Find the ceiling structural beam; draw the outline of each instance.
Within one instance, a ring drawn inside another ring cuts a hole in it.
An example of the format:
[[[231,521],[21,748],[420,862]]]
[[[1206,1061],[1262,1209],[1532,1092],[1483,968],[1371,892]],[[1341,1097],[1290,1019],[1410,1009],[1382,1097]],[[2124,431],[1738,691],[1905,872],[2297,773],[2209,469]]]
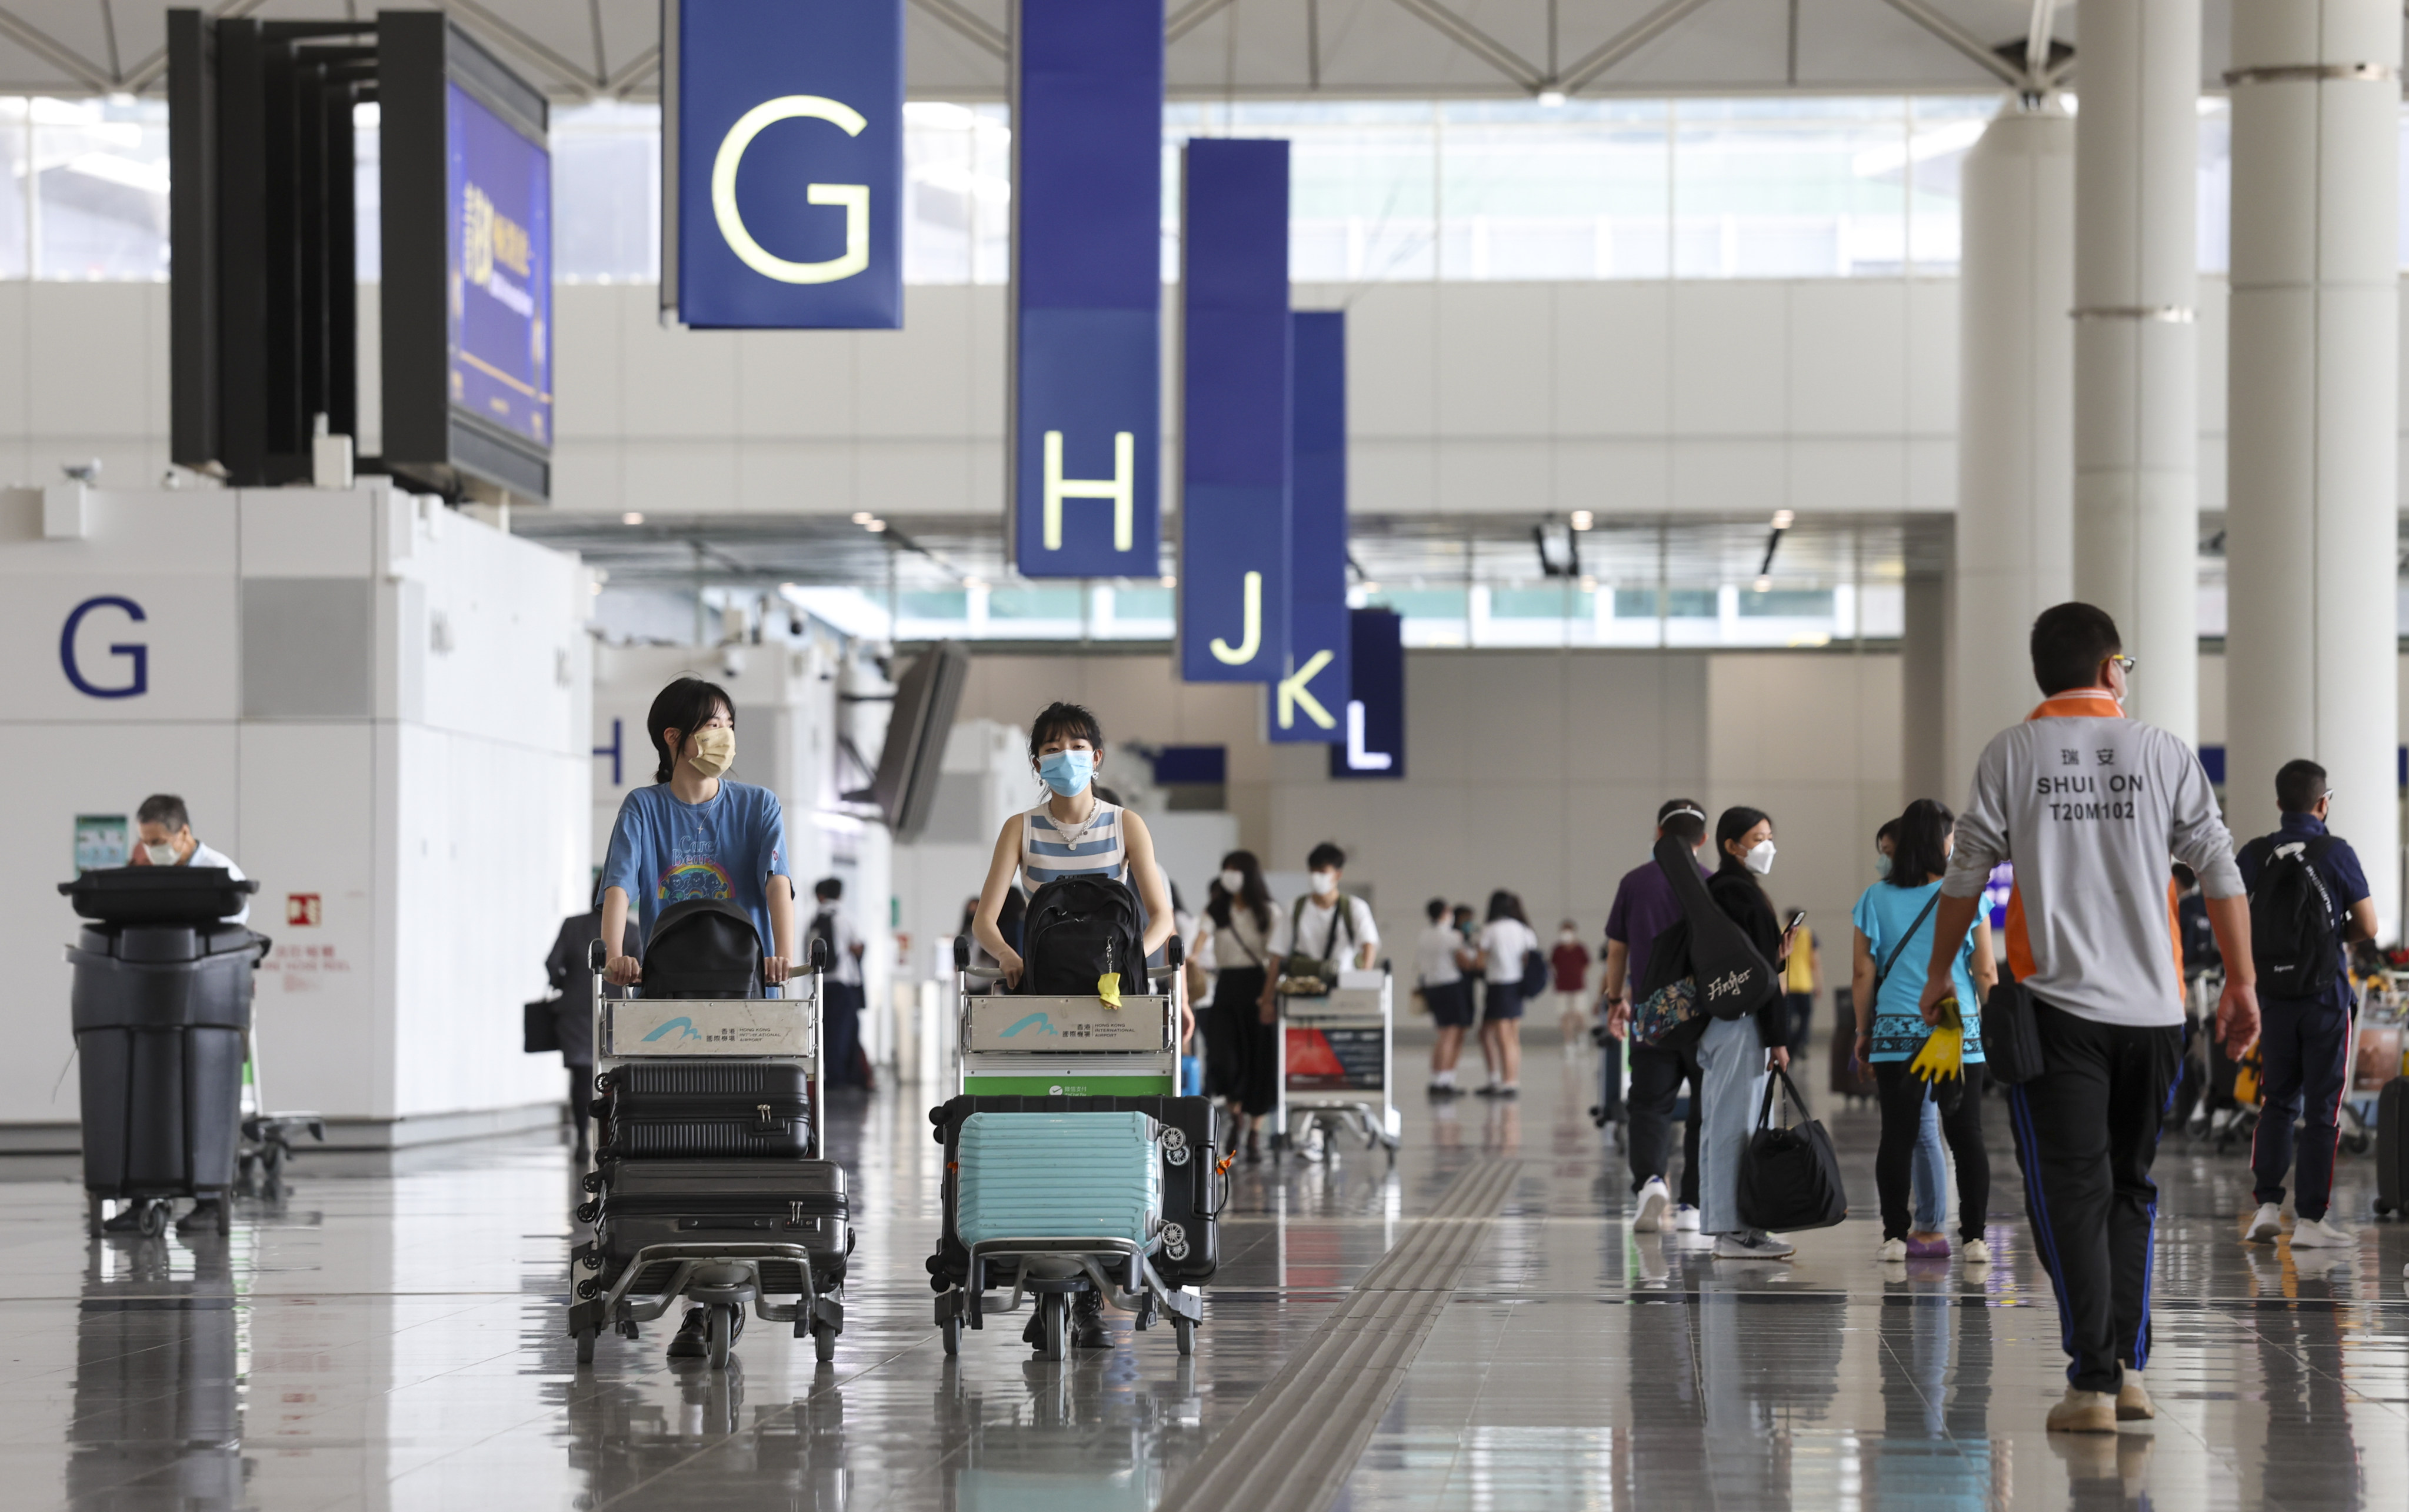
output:
[[[1233,0],[1190,0],[1167,17],[1165,27],[1166,45],[1179,40],[1196,29],[1212,17],[1230,7]]]
[[[1958,23],[1922,0],[1885,0],[1886,4],[2011,88],[2026,93],[2032,79],[2027,71],[2016,68],[2000,57],[1996,50]]]
[[[163,46],[139,63],[126,78],[123,87],[128,92],[140,93],[164,77],[167,65],[167,50]],[[241,19],[261,8],[267,0],[224,0],[210,14],[210,20]]]
[[[104,66],[87,58],[6,8],[0,7],[0,33],[73,77],[79,82],[102,94],[109,93],[119,87]]]
[[[1543,70],[1435,0],[1395,0],[1398,5],[1485,62],[1525,90],[1535,94],[1550,86]]]
[[[656,42],[649,45],[632,58],[606,81],[606,87],[614,96],[625,98],[643,80],[657,74],[661,59],[661,46]]]
[[[995,57],[1008,60],[1011,49],[1006,35],[955,0],[911,0],[911,3],[936,21],[960,35]]]
[[[497,41],[551,73],[581,98],[590,97],[598,82],[580,65],[474,0],[446,0],[441,7],[459,19],[472,20],[476,24],[469,29],[489,32]]]
[[[2044,77],[2048,71],[2056,0],[2033,0],[2026,46],[2026,68],[2028,76]]]
[[[1570,65],[1554,86],[1568,93],[1578,91],[1613,68],[1703,7],[1709,0],[1668,0]]]

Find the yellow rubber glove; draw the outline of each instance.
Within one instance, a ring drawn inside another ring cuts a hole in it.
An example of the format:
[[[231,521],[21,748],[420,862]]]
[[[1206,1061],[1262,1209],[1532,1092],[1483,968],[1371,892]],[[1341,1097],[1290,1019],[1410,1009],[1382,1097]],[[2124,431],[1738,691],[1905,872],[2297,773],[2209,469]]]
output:
[[[1962,1076],[1964,1031],[1957,1003],[1953,995],[1940,1003],[1940,1018],[1910,1063],[1909,1071],[1933,1084],[1942,1077]]]
[[[1116,972],[1101,974],[1098,979],[1097,995],[1105,1005],[1117,1011],[1122,1006],[1119,986],[1120,974]]]

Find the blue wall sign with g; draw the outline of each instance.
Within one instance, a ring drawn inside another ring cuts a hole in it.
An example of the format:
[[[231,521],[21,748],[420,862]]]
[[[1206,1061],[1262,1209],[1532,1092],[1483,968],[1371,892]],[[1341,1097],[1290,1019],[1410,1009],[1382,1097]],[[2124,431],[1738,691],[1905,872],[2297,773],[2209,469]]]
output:
[[[107,655],[122,662],[116,667],[94,666],[88,670],[79,659],[77,640],[86,618],[97,612],[139,623],[148,617],[137,602],[122,596],[104,595],[84,599],[68,613],[60,637],[60,663],[69,684],[83,695],[97,698],[119,698],[141,696],[148,691],[148,643],[140,641],[112,642],[107,645]]]
[[[689,326],[730,328],[897,328],[902,324],[901,214],[902,187],[902,0],[825,0],[804,7],[785,0],[679,0],[673,136],[677,183],[676,287],[679,317]]]

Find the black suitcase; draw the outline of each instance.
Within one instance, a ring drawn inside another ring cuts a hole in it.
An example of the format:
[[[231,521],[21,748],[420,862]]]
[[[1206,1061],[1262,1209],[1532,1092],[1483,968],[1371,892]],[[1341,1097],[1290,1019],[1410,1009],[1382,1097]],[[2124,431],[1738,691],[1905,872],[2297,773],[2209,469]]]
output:
[[[1834,988],[1834,1017],[1827,1069],[1829,1093],[1851,1102],[1874,1099],[1880,1089],[1871,1067],[1859,1061],[1855,1056],[1856,1022],[1852,987]]]
[[[1601,1026],[1593,1031],[1593,1040],[1599,1051],[1599,1100],[1589,1108],[1593,1124],[1600,1129],[1622,1125],[1627,1122],[1623,1103],[1623,1066],[1626,1042],[1608,1034]]]
[[[939,1248],[927,1261],[934,1291],[969,1284],[969,1253],[956,1233],[956,1191],[952,1176],[961,1124],[973,1113],[1075,1113],[1135,1111],[1145,1113],[1181,1136],[1176,1141],[1166,1138],[1163,1177],[1163,1219],[1179,1229],[1179,1243],[1167,1245],[1151,1259],[1157,1274],[1168,1284],[1190,1287],[1211,1279],[1218,1266],[1218,1217],[1225,1190],[1217,1168],[1213,1103],[1202,1097],[1033,1097],[991,1095],[957,1097],[930,1111],[935,1139],[945,1146],[947,1175],[943,1190],[943,1214]],[[1175,1247],[1184,1247],[1185,1255],[1173,1255]]]
[[[848,1188],[843,1167],[827,1160],[731,1159],[621,1161],[599,1180],[599,1200],[592,1206],[597,1250],[603,1261],[601,1282],[606,1290],[645,1246],[707,1244],[716,1241],[801,1244],[809,1252],[815,1291],[827,1291],[844,1281],[850,1242]],[[800,1294],[803,1277],[792,1261],[767,1261],[760,1266],[763,1288],[772,1294]],[[666,1283],[671,1262],[654,1261],[656,1276],[638,1276],[632,1293],[651,1296]]]
[[[2380,1217],[2409,1212],[2409,1202],[2404,1202],[2403,1181],[2409,1178],[2409,1077],[2396,1076],[2387,1083],[2379,1095],[2375,1133],[2377,1185],[2374,1211]]]
[[[625,1063],[599,1078],[603,1102],[596,1111],[606,1132],[600,1157],[604,1162],[722,1157],[801,1159],[810,1153],[810,1115],[807,1080],[801,1063],[780,1060],[669,1059]]]

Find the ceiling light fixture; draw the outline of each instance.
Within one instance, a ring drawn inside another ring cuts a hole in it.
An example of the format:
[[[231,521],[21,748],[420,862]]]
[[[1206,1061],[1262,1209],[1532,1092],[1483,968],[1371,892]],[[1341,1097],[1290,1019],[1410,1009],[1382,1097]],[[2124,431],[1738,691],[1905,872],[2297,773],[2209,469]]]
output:
[[[1771,523],[1772,528],[1777,531],[1786,531],[1795,525],[1796,515],[1792,510],[1785,508],[1775,511]]]
[[[870,511],[855,511],[851,516],[851,521],[858,526],[867,526],[876,517]]]
[[[881,519],[873,518],[863,522],[864,528],[873,533],[880,533],[886,531],[888,527],[887,523]]]
[[[1591,530],[1594,525],[1594,513],[1587,510],[1576,510],[1571,512],[1569,519],[1571,528],[1576,531],[1585,532]]]
[[[1772,586],[1772,579],[1768,576],[1760,575],[1753,583],[1753,591],[1759,594],[1764,594],[1769,592]]]
[[[630,526],[642,526],[645,517],[642,512],[631,511],[623,513],[621,517],[623,525]]]

